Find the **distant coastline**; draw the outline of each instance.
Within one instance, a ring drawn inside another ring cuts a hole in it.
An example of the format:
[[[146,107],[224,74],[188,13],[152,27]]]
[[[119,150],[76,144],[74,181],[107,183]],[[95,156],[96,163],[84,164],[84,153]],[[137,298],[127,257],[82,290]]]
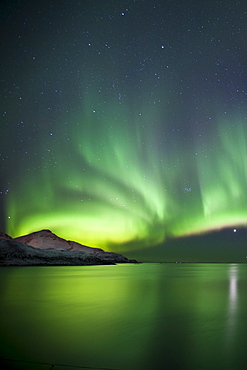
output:
[[[102,265],[112,265],[120,263],[138,263],[136,260],[128,258],[120,254],[111,252],[106,252],[101,249],[84,246],[76,242],[68,241],[57,236],[49,230],[43,230],[16,238],[12,238],[8,235],[0,232],[0,266],[79,266]]]

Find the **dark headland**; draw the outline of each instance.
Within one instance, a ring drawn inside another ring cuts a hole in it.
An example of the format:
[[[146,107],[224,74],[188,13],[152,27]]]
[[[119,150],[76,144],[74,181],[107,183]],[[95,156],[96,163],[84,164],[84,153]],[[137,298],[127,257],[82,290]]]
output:
[[[137,263],[136,260],[126,258],[126,257],[120,254],[111,252],[106,252],[98,248],[93,248],[79,244],[79,243],[63,239],[54,234],[49,230],[42,230],[21,237],[13,238],[6,234],[0,232],[0,266],[76,266],[99,265],[109,265],[121,263]]]

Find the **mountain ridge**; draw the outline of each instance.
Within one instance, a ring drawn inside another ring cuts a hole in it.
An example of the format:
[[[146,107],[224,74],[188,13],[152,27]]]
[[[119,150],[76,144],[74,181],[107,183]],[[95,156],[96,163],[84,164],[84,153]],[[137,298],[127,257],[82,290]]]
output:
[[[28,266],[63,265],[98,265],[105,264],[128,263],[137,263],[137,260],[130,260],[126,257],[120,254],[112,252],[106,252],[99,248],[93,248],[79,244],[79,243],[61,238],[53,233],[49,229],[45,229],[15,238],[13,238],[6,234],[0,232],[0,266]]]

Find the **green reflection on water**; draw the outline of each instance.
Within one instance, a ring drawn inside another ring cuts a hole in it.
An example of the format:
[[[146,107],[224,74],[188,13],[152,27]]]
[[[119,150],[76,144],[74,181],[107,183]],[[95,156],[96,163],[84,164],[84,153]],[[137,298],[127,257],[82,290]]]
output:
[[[247,338],[247,304],[245,292],[247,277],[246,265],[208,264],[143,264],[133,265],[74,267],[44,267],[8,268],[0,269],[1,288],[0,293],[1,303],[0,307],[1,327],[0,338],[1,342],[0,357],[33,361],[119,369],[158,369],[162,367],[169,369],[237,369],[245,363],[245,345]]]

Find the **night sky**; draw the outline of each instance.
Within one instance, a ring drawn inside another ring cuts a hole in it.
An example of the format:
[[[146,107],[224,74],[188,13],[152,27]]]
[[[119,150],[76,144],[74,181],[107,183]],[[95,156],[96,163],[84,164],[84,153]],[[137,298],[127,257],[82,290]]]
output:
[[[1,84],[0,182],[1,230],[14,237],[43,229],[49,229],[61,237],[85,244],[119,252],[137,251],[139,256],[148,252],[152,258],[152,251],[166,259],[166,249],[184,256],[184,237],[190,235],[196,259],[200,261],[200,252],[204,257],[209,245],[197,246],[193,241],[203,233],[227,228],[224,236],[233,235],[233,248],[237,248],[236,235],[247,223],[247,31],[247,12],[246,1],[199,1],[104,0],[64,1],[9,0],[0,2],[1,43],[0,76]],[[217,238],[211,238],[209,252],[211,257],[219,251]]]

